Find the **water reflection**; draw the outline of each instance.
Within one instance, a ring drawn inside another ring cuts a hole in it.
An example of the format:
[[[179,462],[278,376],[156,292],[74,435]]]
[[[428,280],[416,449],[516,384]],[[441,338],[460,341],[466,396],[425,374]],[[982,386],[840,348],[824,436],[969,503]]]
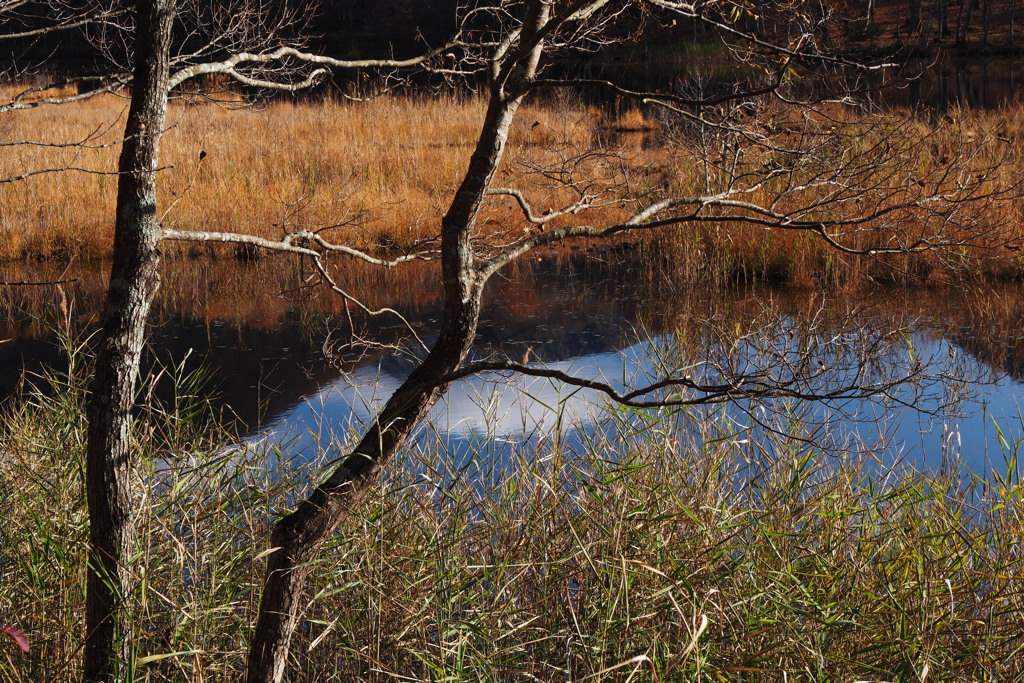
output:
[[[942,114],[952,107],[991,110],[1024,99],[1024,59],[1010,58],[971,61],[941,57],[937,59],[886,60],[901,63],[900,67],[867,73],[858,70],[817,80],[810,75],[800,84],[804,95],[814,97],[841,90],[858,93],[887,108],[924,109]],[[713,89],[733,85],[738,75],[732,67],[723,70],[723,64],[732,62],[705,58],[676,63],[663,61],[618,62],[586,61],[564,65],[564,70],[571,76],[627,83],[636,88],[653,92],[675,90],[691,93],[698,89]]]
[[[910,62],[901,70],[901,74],[913,76],[904,83],[885,89],[878,94],[878,99],[888,107],[925,108],[944,114],[952,106],[970,109],[992,110],[1024,99],[1024,60],[1008,59],[974,62],[952,61],[925,62],[918,60]],[[886,76],[892,78],[897,75],[891,72]]]
[[[437,442],[459,462],[483,445],[491,458],[505,459],[525,444],[552,439],[570,447],[581,447],[580,436],[613,427],[635,434],[651,425],[685,443],[699,442],[699,434],[714,431],[717,438],[762,439],[782,421],[818,450],[841,449],[847,454],[868,451],[875,462],[887,466],[942,467],[955,456],[977,474],[1004,468],[1004,453],[997,437],[997,428],[1011,441],[1023,437],[1018,405],[1024,386],[1007,376],[969,386],[954,382],[924,389],[916,383],[898,387],[885,397],[848,399],[819,405],[791,399],[737,402],[675,410],[627,410],[613,404],[602,391],[565,385],[552,379],[511,375],[470,377],[456,382],[427,418],[418,438]],[[273,419],[271,426],[250,438],[249,443],[265,445],[302,459],[340,452],[350,446],[412,368],[403,364],[368,364],[336,380]],[[659,360],[666,357],[666,338],[653,338],[604,352],[583,354],[562,360],[533,365],[607,383],[619,390],[652,384],[665,376]],[[978,381],[990,376],[990,369],[976,358],[950,364],[962,350],[953,342],[927,329],[912,333],[913,354],[930,362],[937,373],[956,367],[958,379]],[[913,363],[906,346],[903,353],[886,361],[905,369]]]
[[[814,318],[825,336],[852,335],[862,328],[881,331],[907,327],[908,336],[894,335],[885,360],[893,368],[909,366],[908,340],[916,355],[955,367],[957,375],[925,401],[912,384],[888,401],[851,400],[835,406],[796,407],[780,401],[766,407],[781,413],[799,413],[808,425],[825,425],[837,440],[885,445],[877,459],[938,467],[958,439],[969,466],[982,473],[1002,460],[994,420],[1011,443],[1023,433],[1016,403],[1024,390],[1024,308],[1016,288],[973,292],[934,290],[821,293],[753,288],[723,292],[675,285],[652,265],[609,258],[607,263],[591,257],[529,261],[491,284],[474,354],[501,355],[624,387],[659,377],[656,359],[673,354],[677,364],[707,363],[723,353],[715,344],[744,335],[758,344]],[[157,307],[148,364],[206,366],[213,376],[211,393],[246,438],[307,455],[348,439],[391,394],[409,370],[408,362],[382,350],[325,361],[323,345],[343,318],[335,299],[304,291],[289,261],[257,264],[176,263],[169,269]],[[431,415],[425,438],[440,439],[455,450],[485,441],[498,455],[503,445],[553,438],[565,439],[609,423],[621,424],[621,413],[610,420],[603,398],[593,391],[566,387],[547,379],[482,377],[459,381]],[[0,324],[0,383],[6,395],[24,368],[59,365],[60,353],[40,320],[71,320],[82,330],[90,330],[103,286],[102,271],[84,269],[74,290],[75,308],[52,292],[25,293]],[[346,288],[367,292],[375,304],[397,307],[427,340],[437,325],[437,273],[428,266],[419,266],[384,280],[372,271],[348,270]],[[757,435],[764,404],[692,409],[673,429],[691,430],[714,418]],[[962,415],[923,414],[899,405],[901,401],[936,410],[957,379],[987,379],[961,405]],[[408,338],[394,320],[356,321],[368,335],[401,346]],[[641,429],[650,417],[636,411],[630,428]]]

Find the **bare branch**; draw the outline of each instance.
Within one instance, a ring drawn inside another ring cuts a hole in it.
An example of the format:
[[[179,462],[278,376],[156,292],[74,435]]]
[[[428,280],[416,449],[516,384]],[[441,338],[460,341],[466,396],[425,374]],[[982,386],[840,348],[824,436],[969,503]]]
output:
[[[351,69],[370,68],[374,69],[393,68],[401,69],[424,65],[431,59],[448,51],[461,43],[451,43],[412,58],[401,60],[374,59],[370,60],[341,60],[320,55],[301,51],[291,47],[281,47],[267,53],[257,53],[239,52],[220,61],[191,65],[176,72],[171,79],[172,87],[199,75],[219,73],[230,73],[239,66],[274,62],[278,62],[287,58],[293,58],[303,63],[320,65],[333,68]],[[324,73],[321,69],[314,73]]]
[[[353,304],[364,313],[371,316],[378,316],[386,314],[396,317],[410,333],[423,351],[429,354],[430,348],[420,337],[414,328],[404,316],[396,310],[390,307],[384,307],[377,309],[372,309],[368,307],[360,300],[341,288],[331,276],[320,258],[316,257],[313,262],[321,278],[332,291],[342,296],[345,301]]]
[[[57,167],[41,169],[26,172],[16,175],[3,178],[0,178],[0,185],[18,182],[35,176],[63,172],[78,172],[93,175],[116,176],[122,174],[118,171],[103,171],[99,170],[73,166],[65,166],[63,167]]]
[[[47,281],[0,281],[0,286],[15,287],[54,286],[74,283],[80,280],[77,278],[71,278],[67,279],[62,279]]]
[[[337,253],[361,260],[372,265],[391,268],[403,263],[416,260],[431,260],[438,255],[433,251],[416,252],[391,259],[382,259],[374,257],[360,250],[344,245],[331,243],[315,232],[307,231],[298,231],[290,232],[280,240],[273,240],[242,233],[209,232],[199,231],[184,231],[164,228],[163,239],[173,241],[210,242],[245,244],[273,251],[285,252],[318,258],[325,252]]]
[[[866,383],[858,380],[847,385],[820,393],[804,391],[796,387],[798,378],[777,385],[766,381],[760,376],[740,376],[726,384],[701,384],[687,377],[665,379],[643,387],[623,392],[604,382],[574,376],[560,370],[522,364],[510,361],[478,361],[467,365],[438,379],[438,384],[443,385],[461,378],[481,373],[510,372],[529,376],[553,379],[568,385],[601,392],[616,403],[635,408],[665,408],[715,404],[747,399],[788,398],[820,402],[860,399],[885,394],[896,387],[904,385],[921,374],[917,371],[904,377],[876,383]],[[643,398],[664,390],[674,390],[670,397],[649,399]],[[681,394],[686,391],[699,392],[701,396],[685,397]]]
[[[555,210],[546,212],[541,216],[535,215],[524,195],[519,191],[512,188],[490,188],[486,194],[493,196],[510,196],[514,198],[520,207],[526,220],[531,224],[542,225],[550,221],[563,216],[576,214],[590,207],[592,201],[597,196],[584,193],[580,200],[571,205]]]
[[[104,94],[120,92],[126,85],[130,84],[130,77],[120,74],[113,77],[109,83],[83,92],[78,92],[72,95],[41,97],[37,99],[30,99],[32,95],[45,91],[69,87],[81,82],[86,82],[87,79],[75,79],[33,87],[19,93],[6,104],[0,104],[0,113],[5,113],[11,111],[26,110],[46,105],[55,105],[68,104],[83,101]]]
[[[73,16],[46,26],[19,32],[0,33],[0,40],[13,40],[36,37],[62,31],[78,28],[92,24],[105,22],[128,14],[128,9],[113,9],[106,12],[101,12],[94,15],[86,14],[81,14]],[[0,12],[6,12],[18,6],[0,5]]]

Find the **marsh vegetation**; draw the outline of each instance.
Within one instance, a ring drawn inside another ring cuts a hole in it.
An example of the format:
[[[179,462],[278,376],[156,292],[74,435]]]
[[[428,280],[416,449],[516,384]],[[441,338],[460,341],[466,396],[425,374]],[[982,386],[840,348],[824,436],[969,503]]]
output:
[[[397,459],[333,536],[314,568],[292,669],[297,680],[580,680],[776,680],[782,677],[864,679],[1006,680],[1021,676],[1019,657],[1024,620],[1020,579],[1021,487],[1016,474],[986,479],[971,475],[951,456],[945,469],[879,468],[869,455],[887,448],[882,442],[864,444],[863,453],[821,450],[806,439],[829,442],[824,430],[792,414],[755,439],[731,424],[701,421],[699,439],[682,439],[670,419],[651,417],[636,431],[634,418],[611,411],[607,428],[572,444],[544,440],[519,447],[503,464],[462,460],[423,444]],[[148,464],[141,551],[131,565],[141,579],[134,633],[138,674],[161,680],[232,680],[244,657],[251,612],[258,601],[266,536],[275,513],[322,463],[282,461],[268,471],[266,453],[220,448],[220,437],[193,428],[201,397],[185,396],[141,426],[134,441]],[[81,365],[46,396],[30,395],[4,419],[2,489],[7,505],[0,604],[31,635],[32,655],[5,651],[0,670],[7,681],[65,680],[74,676],[81,636],[85,512],[80,494],[84,429]],[[1015,459],[1020,443],[1006,443],[1005,457]]]
[[[484,100],[473,97],[394,96],[363,103],[330,99],[306,102],[275,101],[254,109],[235,96],[221,94],[221,106],[204,101],[172,104],[163,146],[165,194],[161,196],[160,216],[173,229],[252,233],[273,240],[290,230],[313,229],[380,256],[402,255],[431,238],[462,171],[484,113]],[[786,161],[774,142],[747,149],[740,170],[724,168],[731,142],[723,137],[693,137],[678,121],[648,109],[590,106],[568,91],[546,103],[528,105],[515,121],[501,175],[510,185],[526,187],[551,207],[575,200],[562,178],[546,177],[538,171],[573,155],[584,166],[566,170],[605,190],[602,205],[552,222],[551,228],[575,220],[626,221],[630,204],[670,196],[699,196],[734,184],[737,174],[758,172]],[[5,117],[9,138],[88,140],[89,148],[19,150],[0,159],[0,174],[14,177],[31,169],[71,168],[0,186],[5,212],[0,218],[0,260],[93,260],[109,258],[112,240],[119,114],[124,114],[125,100],[110,94],[79,105]],[[871,258],[846,256],[802,231],[766,230],[754,224],[698,225],[686,230],[670,229],[650,239],[689,276],[745,280],[767,279],[804,287],[888,280],[914,285],[973,278],[1018,279],[1021,275],[1022,215],[1018,203],[994,203],[970,218],[996,227],[984,236],[962,235],[962,247],[926,254]],[[880,141],[901,152],[869,172],[895,196],[900,183],[934,186],[951,181],[944,165],[971,149],[970,168],[986,175],[984,191],[1015,182],[1024,163],[1024,105],[1010,104],[994,111],[955,109],[937,119],[928,110],[865,113],[854,107],[829,107],[817,112],[813,128],[806,127],[801,110],[780,105],[764,122],[784,143],[803,144],[831,129],[843,127],[846,144],[865,136],[844,153],[878,154]],[[489,202],[482,219],[488,230],[510,240],[533,229],[514,202]],[[241,246],[165,244],[170,257],[249,257],[256,255]],[[861,229],[863,242],[899,222],[886,215]],[[749,199],[764,201],[779,189],[767,186]],[[750,110],[722,111],[728,117],[751,117]],[[794,209],[804,198],[792,197]]]
[[[987,337],[917,320],[928,296],[959,319],[1011,316],[1022,271],[1021,107],[929,113],[868,107],[855,97],[859,75],[886,71],[833,50],[835,20],[824,4],[766,3],[771,19],[735,3],[506,0],[455,9],[450,35],[407,58],[341,59],[305,50],[303,5],[240,0],[218,13],[193,0],[143,0],[74,6],[54,0],[0,0],[1,42],[84,30],[102,74],[23,84],[18,65],[1,69],[3,304],[56,317],[66,371],[47,367],[41,384],[23,383],[0,432],[0,484],[13,506],[0,561],[11,592],[0,596],[41,648],[3,657],[13,679],[82,676],[84,683],[149,679],[280,681],[290,678],[485,680],[1014,677],[1018,629],[1019,439],[999,425],[982,469],[965,460],[952,415],[991,366],[1012,374],[1019,327]],[[144,361],[153,311],[177,311],[213,324],[234,316],[271,329],[290,317],[323,349],[317,360],[369,389],[350,393],[363,411],[327,435],[309,429],[310,447],[265,433],[240,439],[212,405],[184,353]],[[709,83],[696,70],[666,89],[565,72],[562,59],[687,31],[721,43],[700,58],[731,78]],[[899,457],[889,409],[905,405],[942,423],[939,467],[917,471]],[[558,341],[536,322],[543,312],[572,336],[601,305],[632,328],[587,357],[557,356]],[[559,297],[540,297],[542,263],[559,275],[596,261],[595,273],[627,283],[594,308],[580,305],[596,288],[581,279]],[[356,72],[355,85],[326,97],[297,96],[336,71]],[[865,401],[878,408],[874,437],[849,432],[839,421],[862,418]],[[434,418],[440,412],[460,425],[460,444]],[[109,259],[109,278],[79,266]],[[101,292],[96,309],[80,305],[92,285]],[[977,288],[973,295],[943,298],[944,289]],[[252,88],[289,95],[254,101]],[[265,284],[282,298],[261,306]],[[509,414],[524,428],[510,437]]]

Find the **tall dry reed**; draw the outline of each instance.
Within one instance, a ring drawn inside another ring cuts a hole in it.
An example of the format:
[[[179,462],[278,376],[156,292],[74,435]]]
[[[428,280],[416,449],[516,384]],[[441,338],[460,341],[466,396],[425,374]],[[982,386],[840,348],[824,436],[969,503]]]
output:
[[[473,97],[385,97],[367,103],[274,101],[259,107],[232,107],[179,100],[172,104],[164,146],[160,211],[164,224],[177,229],[247,232],[275,238],[294,228],[325,229],[333,239],[386,255],[439,235],[440,219],[465,169],[483,116],[484,101]],[[612,117],[568,94],[524,108],[511,135],[509,153],[495,185],[522,188],[538,213],[570,204],[577,195],[566,183],[599,195],[599,208],[562,220],[609,223],[626,218],[631,210],[665,196],[692,196],[737,185],[723,171],[720,143],[654,113],[633,109]],[[66,148],[15,145],[0,160],[0,178],[51,168],[63,170],[0,185],[0,259],[100,257],[110,253],[117,146],[126,100],[109,95],[72,106],[7,115],[3,121],[3,139],[86,143]],[[1007,279],[1021,275],[1022,210],[1020,200],[998,203],[977,202],[968,208],[977,232],[945,235],[964,244],[928,255],[861,259],[835,252],[813,235],[732,223],[717,223],[669,229],[655,240],[685,273],[800,283],[884,280],[910,283],[976,273]],[[1014,184],[1021,168],[1024,133],[1020,105],[993,112],[955,111],[941,120],[909,114],[864,114],[848,110],[826,109],[823,121],[841,125],[852,156],[890,137],[903,152],[876,170],[881,179],[898,167],[902,183],[925,187],[943,180],[943,170],[976,142],[985,141],[965,171],[1000,164],[988,185]],[[742,160],[740,185],[787,161],[786,146],[808,144],[797,130],[805,119],[803,112],[769,108],[773,129],[794,132],[773,138],[781,147],[748,146]],[[517,239],[533,230],[510,197],[491,197],[480,220],[481,248]],[[897,219],[865,224],[862,239],[894,244],[939,228],[940,214],[920,224]],[[811,213],[825,220],[890,199],[866,196],[860,205],[850,198]],[[804,176],[798,175],[773,181],[742,198],[766,203]],[[786,211],[814,197],[792,192],[775,206]],[[201,255],[222,253],[210,247],[174,245],[167,250]]]
[[[1004,443],[1003,474],[967,473],[950,453],[943,473],[879,466],[873,457],[886,443],[844,444],[796,411],[758,436],[713,415],[608,414],[608,428],[587,435],[450,451],[430,437],[402,456],[335,534],[315,568],[291,666],[291,680],[682,681],[761,680],[1014,680],[1024,674],[1017,654],[1024,643],[1024,595],[1020,565],[1022,537],[1018,444]],[[260,587],[268,530],[275,514],[308,483],[309,463],[287,463],[273,453],[218,447],[190,419],[201,404],[195,385],[181,376],[180,404],[148,412],[135,442],[148,465],[143,539],[132,566],[142,579],[136,599],[136,676],[155,681],[233,681],[241,667]],[[81,383],[73,374],[49,397],[28,395],[17,411],[6,413],[0,438],[0,485],[7,505],[0,543],[0,619],[26,630],[33,647],[28,656],[7,648],[0,652],[0,676],[9,681],[68,680],[76,675],[82,637],[85,524],[81,476],[84,436]]]

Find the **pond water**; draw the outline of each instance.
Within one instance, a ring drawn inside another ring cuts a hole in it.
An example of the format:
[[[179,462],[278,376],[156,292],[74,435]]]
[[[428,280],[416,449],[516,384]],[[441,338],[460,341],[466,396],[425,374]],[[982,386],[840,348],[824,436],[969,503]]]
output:
[[[661,274],[618,257],[533,260],[492,282],[473,355],[511,358],[624,388],[652,383],[682,364],[695,379],[716,382],[729,375],[770,368],[784,379],[802,357],[815,364],[802,388],[823,392],[850,379],[858,369],[874,380],[893,380],[921,365],[925,379],[893,387],[886,396],[809,404],[791,399],[698,407],[672,414],[615,409],[597,392],[538,378],[474,377],[456,383],[432,413],[420,437],[455,452],[484,451],[497,458],[522,444],[557,439],[571,445],[595,429],[640,432],[652,426],[691,438],[757,438],[782,424],[812,441],[867,452],[878,463],[942,468],[954,455],[977,474],[1004,469],[1015,442],[1024,437],[1018,402],[1024,397],[1024,307],[1015,288],[970,292],[946,290],[839,292],[786,291],[765,287],[699,288],[669,285]],[[345,332],[337,302],[328,296],[297,297],[290,263],[171,263],[156,310],[146,367],[205,368],[211,377],[206,392],[247,444],[261,444],[304,458],[344,446],[399,384],[411,367],[412,344],[395,319],[356,321],[362,333],[391,347],[325,357]],[[103,282],[102,268],[82,270],[71,292],[34,289],[6,302],[9,311],[0,328],[0,389],[9,397],[26,367],[30,373],[62,365],[60,348],[40,320],[65,319],[82,334],[92,328]],[[436,272],[425,266],[386,280],[354,272],[370,299],[397,307],[427,343],[436,326],[439,303]],[[20,272],[6,279],[46,279],[49,274]],[[155,393],[169,401],[172,387],[163,381]]]
[[[986,110],[995,109],[1024,99],[1024,59],[1014,58],[968,60],[940,56],[934,59],[888,60],[902,65],[875,71],[851,71],[843,76],[816,80],[812,77],[805,80],[803,86],[811,96],[822,96],[828,92],[847,89],[857,98],[889,108],[922,109],[941,115],[952,107]],[[684,55],[677,61],[644,60],[638,57],[618,61],[598,59],[565,65],[564,70],[572,76],[628,83],[638,89],[653,91],[680,90],[691,94],[703,88],[714,90],[717,84],[733,84],[737,76],[733,61],[712,55],[698,55],[690,57]]]

